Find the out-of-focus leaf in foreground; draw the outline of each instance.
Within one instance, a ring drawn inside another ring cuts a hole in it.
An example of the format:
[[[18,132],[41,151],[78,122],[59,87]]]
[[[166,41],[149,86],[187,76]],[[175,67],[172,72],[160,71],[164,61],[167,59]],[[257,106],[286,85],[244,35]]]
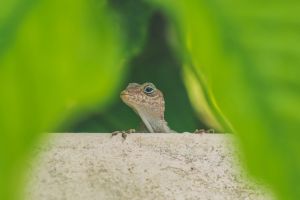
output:
[[[1,1],[1,11],[0,28],[0,56],[0,167],[0,199],[16,199],[18,195],[19,183],[19,178],[25,166],[23,161],[30,152],[33,145],[39,138],[41,132],[50,131],[65,118],[69,112],[85,105],[91,105],[96,102],[102,105],[106,102],[120,81],[121,67],[122,65],[120,55],[122,44],[119,40],[118,30],[115,29],[106,5],[106,1],[102,0],[95,1],[85,0],[72,1],[68,0],[62,0],[25,1]]]
[[[213,100],[219,109],[226,117],[239,137],[246,156],[246,161],[251,172],[271,185],[281,199],[300,199],[300,137],[299,133],[300,125],[300,80],[299,76],[300,72],[300,1],[274,1],[270,2],[254,1],[235,1],[192,0],[188,1],[155,1],[165,9],[176,22],[181,38],[182,44],[181,49],[186,50],[185,73],[188,90],[193,89],[190,81],[198,81],[198,85],[204,81],[208,97]],[[195,108],[201,106],[197,95],[191,95]]]

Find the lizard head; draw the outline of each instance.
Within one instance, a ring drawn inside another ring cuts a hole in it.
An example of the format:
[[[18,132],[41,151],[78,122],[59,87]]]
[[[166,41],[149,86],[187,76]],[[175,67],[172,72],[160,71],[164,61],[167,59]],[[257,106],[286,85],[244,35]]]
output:
[[[143,113],[152,115],[154,117],[159,117],[160,119],[164,119],[164,115],[165,105],[164,98],[162,92],[158,89],[157,89],[153,83],[151,83],[147,82],[143,84],[131,83],[129,84],[126,89],[121,92],[120,96],[123,102],[133,109],[136,112],[140,115]]]

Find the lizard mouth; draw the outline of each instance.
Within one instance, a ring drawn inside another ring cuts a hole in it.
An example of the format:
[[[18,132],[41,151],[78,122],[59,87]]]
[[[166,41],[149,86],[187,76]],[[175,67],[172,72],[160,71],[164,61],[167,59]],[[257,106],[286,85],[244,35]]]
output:
[[[127,99],[128,99],[130,95],[127,91],[125,91],[125,90],[121,92],[120,95],[121,99],[124,99],[122,100]]]
[[[129,94],[127,91],[123,90],[120,94],[120,96],[126,95],[130,95]]]
[[[124,90],[124,92],[123,90],[120,94],[120,98],[124,101],[123,102],[127,103],[129,99],[130,95],[128,92]]]

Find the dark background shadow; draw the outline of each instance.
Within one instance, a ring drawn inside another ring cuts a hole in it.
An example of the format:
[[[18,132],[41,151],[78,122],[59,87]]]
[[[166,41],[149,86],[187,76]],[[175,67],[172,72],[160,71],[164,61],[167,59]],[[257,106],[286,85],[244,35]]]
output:
[[[129,63],[129,72],[126,77],[121,90],[125,89],[128,83],[133,82],[139,83],[150,82],[154,83],[164,94],[166,105],[165,117],[170,127],[178,132],[193,131],[197,128],[208,128],[197,118],[196,114],[191,105],[181,77],[181,63],[174,52],[171,49],[168,43],[167,24],[166,18],[159,12],[154,12],[150,20],[146,41],[141,52],[132,59]],[[138,116],[127,106],[122,102],[119,96],[115,96],[116,101],[104,111],[101,112],[97,110],[83,114],[75,119],[73,119],[64,127],[59,131],[68,132],[111,132],[117,130],[125,130],[138,127],[140,120]]]

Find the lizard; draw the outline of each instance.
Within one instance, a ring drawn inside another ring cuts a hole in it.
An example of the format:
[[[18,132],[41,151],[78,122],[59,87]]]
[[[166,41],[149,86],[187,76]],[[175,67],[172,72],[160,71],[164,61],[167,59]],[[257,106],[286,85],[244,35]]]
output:
[[[142,84],[134,83],[129,83],[125,90],[120,93],[120,97],[124,103],[130,107],[141,119],[142,123],[140,129],[138,129],[138,132],[153,133],[172,133],[172,132],[176,133],[176,131],[170,129],[167,122],[164,117],[165,107],[165,103],[163,94],[153,83],[147,82]],[[127,133],[131,133],[135,132],[135,129],[131,129],[127,131],[121,131],[123,139],[126,139]],[[121,132],[119,131],[114,131],[113,136]]]
[[[147,133],[176,133],[176,131],[170,129],[167,122],[164,117],[165,107],[165,103],[163,94],[153,83],[147,82],[142,84],[134,83],[129,83],[125,90],[120,93],[120,97],[125,104],[127,105],[141,118],[142,122],[138,132]],[[130,129],[127,131],[116,131],[112,133],[113,136],[119,133],[122,133],[122,137],[126,140],[127,134],[135,132],[135,129]],[[208,131],[201,129],[199,130],[197,129],[193,132],[197,134],[208,133],[214,133],[214,129],[209,129]]]

